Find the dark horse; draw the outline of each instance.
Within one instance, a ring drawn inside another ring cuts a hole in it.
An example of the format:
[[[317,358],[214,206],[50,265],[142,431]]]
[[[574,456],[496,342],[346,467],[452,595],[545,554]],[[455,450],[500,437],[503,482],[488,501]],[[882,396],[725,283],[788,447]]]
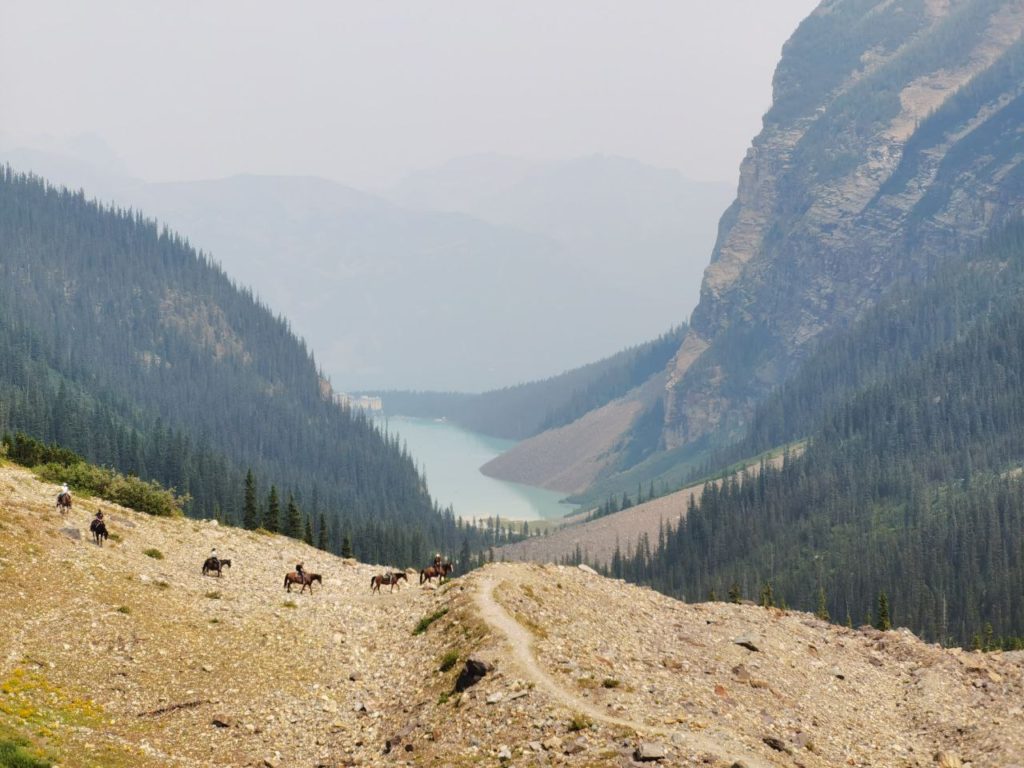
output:
[[[90,525],[90,531],[93,535],[94,541],[98,546],[102,546],[102,540],[107,539],[108,537],[108,532],[104,521],[100,519],[93,519]]]
[[[396,586],[400,587],[399,580],[409,581],[406,572],[400,572],[394,573],[390,572],[383,575],[376,575],[371,578],[371,591],[379,593],[381,585],[390,585],[391,589],[388,591],[393,591]]]
[[[300,595],[308,587],[312,594],[312,584],[314,581],[318,582],[322,585],[322,575],[314,573],[304,573],[300,575],[295,571],[287,573],[284,579],[284,586],[290,594],[292,585],[297,583],[302,585],[300,591]]]
[[[430,565],[420,571],[420,584],[431,581],[435,577],[439,579],[439,583],[443,582],[450,573],[454,572],[454,564],[447,562],[440,565]]]
[[[231,567],[231,559],[221,559],[214,557],[209,557],[204,561],[202,572],[204,576],[211,572],[215,572],[217,577],[221,576],[222,568],[227,567]]]
[[[62,492],[57,496],[56,507],[58,512],[65,514],[71,510],[72,504],[72,498],[70,492]]]

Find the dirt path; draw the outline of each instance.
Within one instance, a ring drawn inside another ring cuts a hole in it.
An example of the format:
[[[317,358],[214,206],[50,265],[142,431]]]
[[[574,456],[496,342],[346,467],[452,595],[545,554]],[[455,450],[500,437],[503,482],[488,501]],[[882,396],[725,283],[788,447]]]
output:
[[[772,768],[770,764],[751,754],[738,745],[723,743],[704,735],[678,729],[671,729],[609,715],[603,708],[598,707],[563,687],[541,667],[534,653],[531,634],[495,600],[494,591],[496,585],[493,579],[489,578],[482,581],[476,595],[476,601],[481,617],[492,629],[503,636],[510,648],[512,657],[525,677],[560,705],[585,715],[593,720],[611,725],[628,728],[642,734],[670,737],[678,733],[685,738],[685,744],[694,749],[720,755],[729,755],[733,760],[742,758],[750,768]]]

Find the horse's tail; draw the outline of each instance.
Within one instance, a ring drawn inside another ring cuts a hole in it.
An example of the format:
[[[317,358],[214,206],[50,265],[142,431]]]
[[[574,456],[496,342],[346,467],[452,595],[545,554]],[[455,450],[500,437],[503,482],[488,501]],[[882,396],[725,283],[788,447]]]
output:
[[[283,588],[287,588],[288,584],[288,575],[286,574],[284,578]]]
[[[426,577],[425,569],[421,569],[420,574],[420,579],[418,583],[423,584]]]

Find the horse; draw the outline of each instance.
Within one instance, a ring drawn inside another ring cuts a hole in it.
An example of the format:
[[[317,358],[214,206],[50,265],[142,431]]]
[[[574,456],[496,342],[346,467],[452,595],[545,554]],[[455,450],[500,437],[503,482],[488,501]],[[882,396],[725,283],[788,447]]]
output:
[[[391,589],[392,592],[397,585],[400,588],[399,580],[404,580],[408,581],[407,573],[403,572],[392,573],[390,572],[383,575],[376,575],[371,578],[371,591],[379,593],[381,585],[390,585]]]
[[[450,573],[454,571],[454,564],[447,562],[440,565],[430,565],[420,571],[420,584],[431,581],[436,576],[439,580],[439,584],[443,582]]]
[[[70,492],[62,492],[57,496],[56,507],[57,511],[66,515],[71,510],[72,504],[72,498]]]
[[[99,519],[93,519],[90,525],[90,531],[93,535],[94,541],[97,545],[102,547],[102,540],[108,538],[108,532],[104,521]]]
[[[214,557],[208,557],[204,562],[202,572],[205,577],[210,572],[216,572],[216,576],[219,577],[222,575],[222,568],[231,566],[231,559],[221,559]]]
[[[315,580],[322,585],[322,575],[314,573],[304,573],[301,575],[293,571],[285,575],[284,582],[284,586],[290,594],[291,589],[291,585],[297,583],[302,584],[300,591],[300,595],[308,587],[312,595],[312,584]]]

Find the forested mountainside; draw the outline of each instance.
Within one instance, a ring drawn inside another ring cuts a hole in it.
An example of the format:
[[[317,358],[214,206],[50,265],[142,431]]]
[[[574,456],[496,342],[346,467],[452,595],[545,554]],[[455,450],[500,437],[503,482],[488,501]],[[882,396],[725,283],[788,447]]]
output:
[[[737,453],[808,434],[807,450],[778,468],[763,465],[756,477],[707,487],[676,528],[667,527],[659,541],[629,553],[617,553],[609,568],[616,575],[650,583],[671,594],[697,599],[736,591],[754,600],[769,583],[775,600],[860,623],[885,592],[893,620],[928,639],[969,643],[990,624],[993,639],[1024,638],[1024,224],[1015,224],[991,240],[981,252],[947,265],[924,285],[902,287],[808,360],[788,385],[761,405]]]
[[[187,512],[241,523],[246,473],[252,468],[260,500],[275,484],[282,509],[292,494],[318,538],[325,527],[331,548],[338,552],[347,537],[358,555],[372,561],[418,562],[436,547],[455,552],[466,535],[450,512],[436,509],[412,461],[395,439],[382,436],[368,420],[331,402],[312,355],[286,324],[178,237],[134,213],[102,208],[84,198],[7,169],[0,170],[0,433],[22,429],[36,438],[56,441],[93,461],[156,480],[192,496]]]
[[[497,437],[520,440],[546,430],[563,426],[627,393],[664,369],[686,332],[686,325],[682,324],[650,342],[631,347],[602,360],[544,380],[522,384],[478,394],[434,392],[385,392],[383,396],[385,408],[390,413],[430,418],[446,418],[468,429]]]
[[[742,434],[756,404],[793,375],[822,337],[855,321],[900,278],[927,275],[949,254],[964,253],[1019,214],[1024,198],[1024,135],[1019,130],[1024,108],[1024,4],[1019,0],[959,0],[955,2],[834,0],[824,2],[803,22],[786,45],[774,79],[774,102],[740,169],[737,198],[721,219],[718,238],[686,336],[663,374],[667,380],[660,402],[638,415],[603,460],[602,482],[623,471],[622,490],[670,470],[675,452],[691,455],[695,448],[727,444]],[[572,472],[574,462],[590,461],[583,429],[575,439],[563,433],[561,457],[552,462],[523,461],[514,479],[541,485]],[[629,472],[633,456],[649,461],[650,468]],[[536,439],[539,456],[546,447],[542,434]],[[661,429],[649,429],[653,418],[660,419]]]

